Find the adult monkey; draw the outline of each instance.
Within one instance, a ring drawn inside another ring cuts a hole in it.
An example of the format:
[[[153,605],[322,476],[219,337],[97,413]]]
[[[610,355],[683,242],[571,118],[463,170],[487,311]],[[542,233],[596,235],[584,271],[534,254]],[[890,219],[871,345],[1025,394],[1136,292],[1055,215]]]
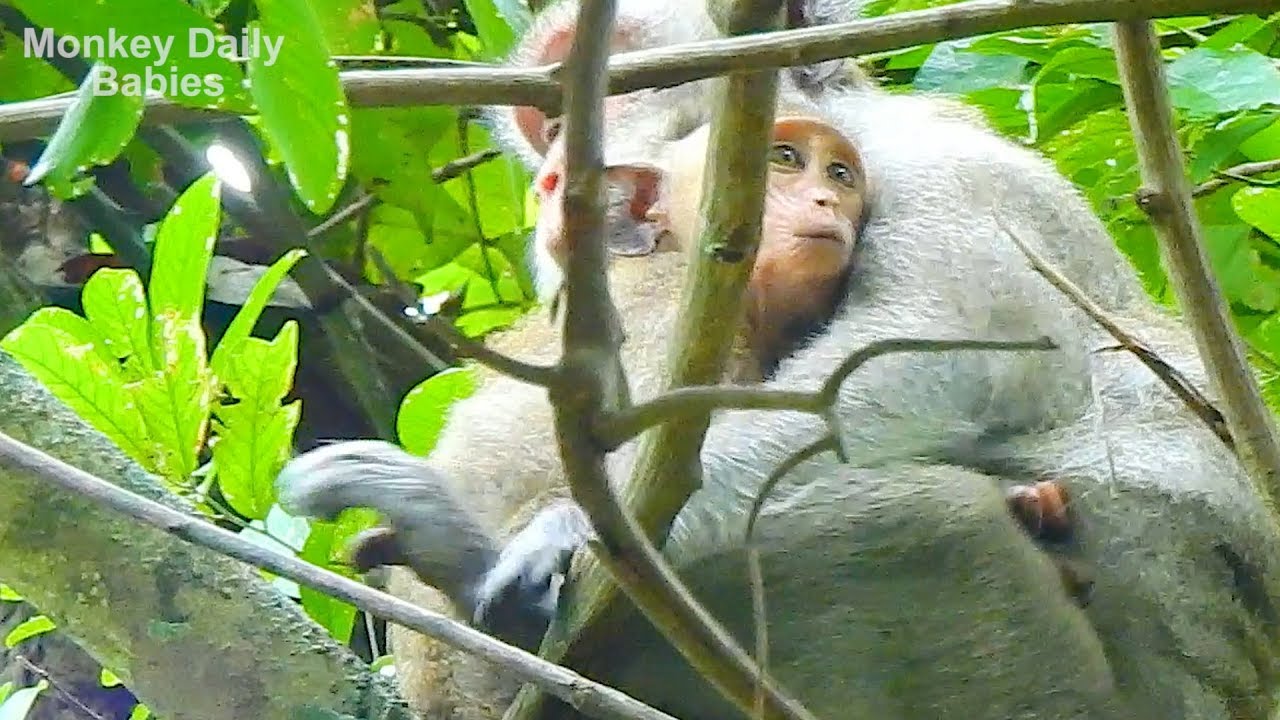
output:
[[[421,514],[452,519],[409,527],[396,512],[383,512],[395,531],[379,528],[358,541],[353,563],[362,568],[385,564],[406,564],[450,598],[464,617],[483,616],[494,634],[530,648],[540,639],[546,618],[524,619],[521,606],[506,614],[500,603],[477,614],[474,593],[497,554],[490,536],[501,536],[552,497],[566,492],[555,453],[550,408],[543,390],[487,370],[478,393],[454,406],[439,443],[427,463],[383,442],[348,442],[326,446],[294,460],[281,476],[283,502],[293,509],[324,517],[352,504],[376,504],[392,498],[391,507],[437,507]],[[750,382],[772,371],[779,359],[804,343],[810,333],[829,320],[834,299],[847,280],[854,258],[854,247],[865,216],[867,187],[860,154],[806,104],[789,104],[777,121],[764,237],[747,290],[749,300],[733,379]],[[612,168],[614,175],[630,188],[635,177],[661,185],[661,206],[646,207],[643,214],[671,237],[671,250],[643,258],[615,258],[610,269],[613,293],[629,334],[622,354],[635,390],[652,396],[666,360],[665,333],[655,331],[671,324],[685,275],[702,180],[701,162],[709,135],[704,128],[672,147],[671,160]],[[510,682],[420,635],[391,630],[406,694],[428,715],[485,712],[515,691]],[[560,345],[557,330],[540,318],[528,318],[520,327],[492,338],[491,347],[525,359],[552,361]],[[403,572],[392,574],[392,592],[443,610],[441,598]],[[562,249],[549,248],[541,255],[557,265],[565,260]],[[560,244],[561,238],[537,234],[537,246]]]
[[[839,717],[851,704],[872,705],[882,717],[1062,718],[1265,718],[1275,684],[1277,536],[1271,519],[1229,453],[1136,362],[1125,356],[1091,357],[1089,349],[1110,343],[1032,273],[999,228],[997,215],[1110,309],[1142,324],[1142,335],[1195,381],[1202,376],[1183,330],[1159,318],[1086,204],[1045,162],[972,125],[921,112],[921,101],[860,89],[824,97],[863,154],[876,192],[859,262],[862,275],[828,333],[781,366],[772,385],[812,387],[839,360],[868,341],[887,336],[1053,336],[1063,350],[1032,355],[959,353],[881,358],[847,382],[838,407],[853,463],[840,466],[826,456],[803,464],[775,494],[759,524],[769,596],[772,669],[820,717]],[[764,476],[785,457],[823,432],[813,419],[782,414],[726,413],[713,424],[704,451],[704,486],[673,525],[666,549],[698,593],[744,639],[749,631],[740,548],[745,507]],[[686,718],[722,717],[731,711],[636,617],[616,632],[626,645],[575,658],[587,671]],[[1000,486],[1044,477],[1067,480],[1083,524],[1068,552],[1096,572],[1095,599],[1083,613],[1064,595],[1048,563],[1006,516]],[[535,592],[582,534],[571,509],[545,513],[510,546],[499,578],[524,578]],[[535,617],[548,593],[526,604]],[[488,598],[507,598],[500,581]]]

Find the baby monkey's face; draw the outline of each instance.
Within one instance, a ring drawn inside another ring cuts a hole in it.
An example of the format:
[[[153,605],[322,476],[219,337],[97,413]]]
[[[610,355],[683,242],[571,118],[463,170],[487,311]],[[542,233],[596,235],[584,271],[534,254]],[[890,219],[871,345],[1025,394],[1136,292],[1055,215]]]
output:
[[[770,152],[770,171],[763,222],[765,242],[786,247],[796,243],[806,243],[808,252],[818,252],[828,257],[832,265],[841,266],[849,261],[865,209],[867,182],[860,154],[843,135],[821,120],[804,117],[780,117],[775,124],[773,142]]]

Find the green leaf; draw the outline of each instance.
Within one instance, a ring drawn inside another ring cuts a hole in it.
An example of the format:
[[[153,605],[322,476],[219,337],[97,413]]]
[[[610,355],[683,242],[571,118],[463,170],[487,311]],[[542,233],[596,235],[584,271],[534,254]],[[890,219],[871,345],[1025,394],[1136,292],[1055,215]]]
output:
[[[82,318],[62,308],[41,308],[0,342],[0,347],[11,354],[56,397],[147,469],[156,469],[148,433],[140,408],[135,405],[120,376],[117,362],[106,352],[92,327]]]
[[[495,307],[466,312],[459,316],[455,324],[459,330],[468,337],[473,338],[480,337],[493,331],[505,328],[510,326],[527,312],[525,307]]]
[[[369,510],[359,509],[345,511],[336,522],[313,522],[311,531],[300,555],[302,559],[348,577],[356,576],[345,562],[348,542],[357,534],[376,525],[376,514]],[[355,608],[346,603],[303,586],[300,590],[302,604],[308,615],[324,627],[340,642],[348,642],[354,625]]]
[[[300,416],[301,400],[282,406],[281,402],[292,386],[297,359],[298,324],[290,319],[271,342],[256,338],[247,338],[239,344],[236,354],[226,356],[226,369],[221,378],[234,399],[234,403],[218,405],[214,427],[217,437],[211,446],[220,489],[233,508],[251,519],[265,519],[275,500],[274,480],[291,454],[293,434]]]
[[[1050,60],[1044,64],[1037,74],[1036,81],[1058,74],[1079,78],[1091,78],[1119,86],[1118,69],[1114,53],[1106,48],[1083,46],[1068,48],[1054,54]]]
[[[1280,242],[1280,188],[1243,187],[1232,195],[1232,206],[1240,219],[1271,237],[1275,241]]]
[[[220,184],[211,172],[193,182],[176,201],[160,225],[155,244],[154,268],[149,285],[150,301],[153,315],[157,317],[164,315],[184,320],[198,320],[201,316],[208,269],[219,225]]]
[[[45,97],[74,89],[74,85],[43,59],[28,56],[21,37],[6,31],[0,31],[0,78],[4,78],[6,82],[0,84],[0,103],[13,102]]]
[[[1258,133],[1241,143],[1239,149],[1242,155],[1249,161],[1260,161],[1280,158],[1280,119]]]
[[[410,391],[403,400],[397,416],[397,433],[403,446],[408,452],[419,455],[428,455],[435,445],[452,405],[459,400],[469,396],[475,391],[477,384],[473,371],[467,368],[449,368],[425,380]]]
[[[308,0],[256,0],[260,21],[250,24],[250,32],[258,30],[269,36],[282,38],[286,41],[274,62],[263,55],[250,56],[248,67],[251,91],[261,113],[261,125],[272,145],[282,155],[291,183],[311,213],[323,214],[331,208],[347,176],[350,149],[349,110],[338,76],[338,67],[329,57],[320,23]]]
[[[317,19],[321,26],[328,51],[336,55],[371,55],[379,52],[382,27],[378,17],[378,6],[371,0],[325,0],[313,4]],[[398,54],[413,54],[399,49]]]
[[[51,619],[44,615],[36,615],[24,621],[12,629],[5,637],[5,648],[12,648],[25,641],[50,632],[56,628],[56,624]]]
[[[1200,44],[1200,47],[1217,50],[1230,50],[1236,45],[1245,43],[1251,38],[1268,27],[1270,23],[1257,16],[1251,15],[1244,15],[1235,18],[1224,27]]]
[[[149,318],[147,302],[141,280],[132,269],[104,268],[94,273],[85,284],[82,293],[82,301],[87,319],[102,337],[104,345],[114,358],[125,361],[124,368],[129,380],[137,380],[156,369],[149,341]]]
[[[511,0],[465,0],[467,11],[476,27],[477,33],[485,49],[485,59],[495,60],[506,56],[514,45],[516,37],[527,29],[530,19],[530,12],[518,2]]]
[[[1034,87],[1036,126],[1036,142],[1043,141],[1087,118],[1096,115],[1099,111],[1120,105],[1124,94],[1119,87],[1106,82],[1090,79],[1083,79],[1061,85],[1055,84],[1037,83]]]
[[[244,304],[236,314],[214,351],[211,362],[211,366],[214,372],[221,377],[226,377],[228,357],[238,354],[240,346],[251,334],[264,309],[279,285],[298,261],[306,255],[306,249],[295,248],[287,252],[274,262],[257,281]]]
[[[1272,59],[1255,51],[1242,48],[1223,50],[1196,47],[1167,65],[1168,80],[1172,99],[1177,107],[1193,115],[1217,115],[1280,103],[1280,72]]]
[[[39,695],[49,687],[47,680],[41,679],[35,686],[19,689],[8,696],[0,706],[0,720],[25,720]]]
[[[206,343],[201,317],[208,269],[219,222],[220,185],[211,173],[192,183],[175,203],[161,225],[155,242],[154,266],[149,289],[152,314],[151,339],[155,371],[136,385],[135,395],[152,438],[159,444],[162,455],[161,473],[175,482],[184,482],[198,466],[197,455],[203,444],[213,389],[206,352]]]
[[[1011,87],[1023,83],[1027,60],[1021,57],[992,55],[967,52],[968,40],[939,42],[914,78],[913,85],[917,90],[950,93],[962,93],[994,87]]]
[[[71,106],[67,110],[41,156],[33,166],[25,183],[31,185],[47,177],[56,182],[69,182],[85,173],[90,166],[104,165],[111,162],[129,142],[140,122],[143,109],[143,97],[120,94],[97,94],[97,80],[105,73],[111,72],[109,66],[96,63],[82,83]]]
[[[207,18],[180,0],[99,0],[92,2],[51,2],[47,0],[11,0],[34,24],[59,36],[102,38],[106,48],[82,47],[81,56],[91,60],[102,60],[118,73],[116,79],[122,91],[129,90],[132,83],[140,87],[150,76],[152,89],[160,89],[159,82],[166,83],[163,94],[175,102],[194,107],[213,107],[239,113],[251,112],[251,107],[242,87],[243,76],[236,64],[216,52],[214,38],[229,39]],[[160,50],[149,45],[145,52],[135,51],[132,44],[136,38],[154,38],[169,44],[167,55],[162,58]],[[179,87],[168,87],[170,77],[177,74]],[[108,51],[112,54],[108,59],[96,53]]]
[[[0,583],[0,601],[9,602],[20,602],[24,599],[20,595],[9,586],[2,583]]]
[[[147,706],[141,703],[139,703],[134,706],[129,715],[128,720],[148,720],[152,717],[152,713]]]
[[[1193,184],[1208,180],[1212,173],[1237,156],[1240,144],[1245,140],[1270,126],[1276,117],[1274,113],[1254,114],[1250,113],[1237,116],[1216,125],[1195,145],[1189,154],[1191,162],[1188,171]]]
[[[119,677],[105,667],[100,669],[99,684],[103,687],[116,687],[123,684]]]

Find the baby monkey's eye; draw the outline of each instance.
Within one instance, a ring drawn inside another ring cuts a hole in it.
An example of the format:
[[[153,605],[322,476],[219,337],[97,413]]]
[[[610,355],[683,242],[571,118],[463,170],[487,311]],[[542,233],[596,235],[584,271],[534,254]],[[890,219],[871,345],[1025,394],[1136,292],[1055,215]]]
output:
[[[827,169],[827,173],[830,178],[841,184],[851,188],[856,188],[857,184],[857,178],[855,174],[848,165],[838,162],[832,162]]]
[[[803,166],[802,160],[799,152],[794,146],[784,143],[777,143],[772,146],[770,153],[769,159],[771,163],[791,168],[799,168]]]

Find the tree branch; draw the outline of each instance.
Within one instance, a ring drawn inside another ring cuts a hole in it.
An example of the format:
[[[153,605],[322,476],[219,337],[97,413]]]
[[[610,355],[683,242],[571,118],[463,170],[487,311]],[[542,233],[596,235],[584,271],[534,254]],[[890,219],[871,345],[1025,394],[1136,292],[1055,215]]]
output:
[[[605,224],[604,170],[602,140],[608,40],[616,9],[616,0],[584,0],[580,7],[573,44],[565,66],[566,96],[564,234],[576,240],[566,268],[564,349],[556,383],[550,388],[560,453],[573,498],[589,516],[599,538],[594,553],[612,572],[600,574],[604,586],[612,576],[666,639],[705,678],[728,699],[749,713],[760,674],[748,655],[738,647],[729,633],[696,601],[645,534],[645,530],[611,490],[603,449],[590,431],[601,412],[618,408],[630,402],[618,350],[622,341],[621,326],[609,297],[604,244]],[[791,720],[812,720],[804,708],[766,682],[764,717]],[[755,234],[758,229],[762,191],[757,187]],[[537,704],[525,706],[518,703],[511,713],[530,712]],[[559,628],[551,628],[548,638],[560,637]],[[555,653],[553,639],[543,650]]]
[[[1126,331],[1079,287],[1029,247],[1016,231],[997,217],[997,223],[1027,258],[1033,269],[1067,297],[1070,301],[1110,334],[1122,348],[1131,353],[1150,370],[1225,444],[1234,450],[1234,441],[1220,411],[1179,371],[1161,358],[1143,342]]]
[[[720,74],[805,64],[1014,29],[1057,24],[1117,21],[1143,17],[1157,18],[1206,13],[1238,13],[1274,10],[1274,0],[969,0],[954,5],[832,25],[685,44],[614,56],[609,64],[610,92],[617,94],[649,87],[665,87]],[[558,64],[533,68],[453,67],[346,71],[340,74],[351,107],[376,107],[431,105],[531,105],[555,112],[559,105]],[[49,135],[72,102],[70,94],[0,106],[0,143]],[[143,122],[147,124],[205,122],[227,116],[214,111],[186,108],[165,98],[150,96]]]
[[[1243,163],[1217,172],[1217,177],[1199,184],[1192,189],[1192,197],[1198,198],[1213,192],[1234,182],[1247,182],[1251,176],[1273,172],[1280,171],[1280,159],[1264,161]]]
[[[433,613],[322,568],[253,543],[193,515],[185,514],[116,486],[0,433],[0,466],[7,471],[21,473],[59,487],[192,544],[204,547],[341,599],[369,613],[417,631],[500,666],[526,682],[533,683],[586,714],[608,720],[675,720],[615,690],[594,682],[437,613]]]
[[[1212,388],[1221,399],[1222,409],[1243,466],[1274,515],[1280,502],[1280,451],[1270,413],[1261,398],[1255,379],[1247,363],[1241,341],[1232,328],[1225,303],[1204,252],[1181,152],[1176,137],[1159,44],[1149,20],[1130,20],[1116,24],[1117,57],[1129,118],[1136,139],[1145,189],[1139,191],[1139,204],[1149,215],[1159,238],[1163,256],[1181,307],[1191,327]]]
[[[890,338],[872,343],[848,356],[827,379],[820,390],[812,392],[763,389],[733,385],[688,387],[676,388],[642,404],[601,418],[596,431],[600,443],[608,447],[616,447],[654,426],[671,422],[690,413],[708,413],[714,410],[789,410],[819,414],[829,411],[836,401],[839,389],[847,377],[870,360],[888,354],[908,352],[945,352],[961,350],[1051,350],[1057,347],[1047,338],[1024,341],[953,339]]]

